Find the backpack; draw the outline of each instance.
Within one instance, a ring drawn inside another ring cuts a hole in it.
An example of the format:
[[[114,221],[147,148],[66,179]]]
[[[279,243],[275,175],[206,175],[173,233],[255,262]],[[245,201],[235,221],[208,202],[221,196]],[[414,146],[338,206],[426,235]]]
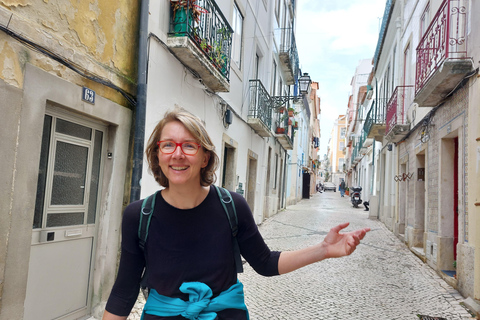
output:
[[[214,186],[218,194],[219,199],[224,209],[227,216],[232,233],[232,243],[234,251],[235,264],[237,273],[243,273],[243,267],[238,242],[236,237],[238,233],[238,220],[234,203],[229,191],[220,187]],[[140,213],[140,221],[138,231],[139,245],[145,256],[145,246],[148,236],[148,232],[155,205],[156,194],[160,191],[158,191],[144,199]],[[146,298],[148,295],[148,289],[146,286],[146,280],[148,276],[148,266],[146,266],[143,275],[142,274],[141,287]]]

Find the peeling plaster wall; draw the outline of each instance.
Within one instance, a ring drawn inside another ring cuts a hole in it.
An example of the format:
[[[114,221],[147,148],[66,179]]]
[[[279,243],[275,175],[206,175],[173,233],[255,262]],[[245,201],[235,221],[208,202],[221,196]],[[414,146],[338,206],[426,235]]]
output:
[[[95,273],[95,291],[92,295],[91,308],[100,310],[99,306],[106,298],[101,290],[112,287],[114,276],[108,266],[114,266],[117,258],[117,250],[107,250],[109,245],[117,249],[119,236],[118,230],[122,201],[125,196],[124,181],[129,175],[127,161],[132,116],[129,104],[119,92],[100,83],[89,80],[61,63],[14,38],[9,32],[21,36],[76,67],[83,72],[109,81],[131,95],[135,95],[137,74],[138,2],[131,0],[108,1],[92,0],[0,0],[0,102],[2,117],[0,121],[1,143],[0,194],[5,195],[0,201],[0,319],[20,319],[23,313],[28,271],[28,261],[31,238],[32,205],[27,206],[25,199],[35,199],[35,195],[38,161],[31,160],[39,155],[39,151],[32,147],[32,125],[43,127],[43,117],[46,100],[55,101],[69,112],[109,123],[110,148],[117,149],[122,162],[115,161],[106,180],[111,181],[103,208],[106,222],[102,224],[99,239],[108,238],[108,241],[98,242]],[[97,93],[95,106],[84,103],[76,96],[79,86],[86,86]],[[19,150],[27,150],[28,156],[21,156]]]
[[[131,94],[135,94],[136,70],[136,61],[138,25],[138,5],[136,1],[124,0],[114,2],[94,0],[90,1],[60,0],[0,0],[0,24],[57,54],[79,65],[82,69],[101,77],[109,80]],[[0,78],[6,82],[16,87],[23,88],[23,66],[28,62],[42,69],[79,85],[87,85],[101,95],[111,100],[125,105],[126,103],[120,95],[111,89],[107,89],[102,85],[88,82],[83,78],[59,63],[44,55],[30,49],[0,30]]]

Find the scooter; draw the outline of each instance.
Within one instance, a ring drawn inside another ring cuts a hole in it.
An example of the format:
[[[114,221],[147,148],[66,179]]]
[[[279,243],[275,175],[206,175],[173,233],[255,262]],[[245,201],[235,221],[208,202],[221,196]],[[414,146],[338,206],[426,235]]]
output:
[[[353,205],[353,207],[358,208],[359,204],[361,204],[362,203],[361,196],[362,187],[352,187],[350,188],[351,196],[351,201]]]

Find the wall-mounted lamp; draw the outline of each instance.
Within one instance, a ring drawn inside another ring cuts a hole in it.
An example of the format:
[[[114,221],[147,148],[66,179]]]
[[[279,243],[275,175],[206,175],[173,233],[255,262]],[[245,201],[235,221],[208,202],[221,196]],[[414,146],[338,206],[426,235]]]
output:
[[[225,112],[225,123],[229,125],[232,124],[233,118],[232,111],[229,109],[228,108]]]
[[[309,77],[308,73],[304,73],[298,80],[299,86],[299,90],[301,94],[307,94],[312,81],[311,80],[310,75]]]

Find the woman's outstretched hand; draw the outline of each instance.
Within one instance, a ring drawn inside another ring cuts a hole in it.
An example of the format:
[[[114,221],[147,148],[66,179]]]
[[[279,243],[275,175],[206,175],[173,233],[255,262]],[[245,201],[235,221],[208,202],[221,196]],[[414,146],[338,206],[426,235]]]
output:
[[[312,263],[318,262],[330,258],[336,258],[349,255],[355,251],[360,242],[370,230],[370,228],[365,228],[354,231],[344,233],[340,233],[341,230],[346,228],[350,224],[347,222],[332,228],[322,242],[316,245],[303,249],[292,251],[285,251],[281,253],[278,264],[278,269],[280,274],[284,274],[296,270]]]
[[[353,231],[352,232],[340,233],[341,230],[346,228],[350,224],[347,222],[336,226],[331,229],[327,235],[324,240],[324,247],[326,251],[325,258],[336,258],[345,256],[349,255],[354,252],[356,248],[360,243],[361,240],[365,237],[366,233],[370,231],[370,228],[365,228]]]

